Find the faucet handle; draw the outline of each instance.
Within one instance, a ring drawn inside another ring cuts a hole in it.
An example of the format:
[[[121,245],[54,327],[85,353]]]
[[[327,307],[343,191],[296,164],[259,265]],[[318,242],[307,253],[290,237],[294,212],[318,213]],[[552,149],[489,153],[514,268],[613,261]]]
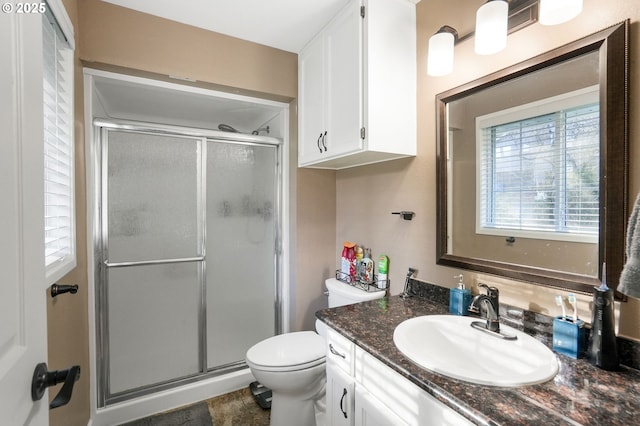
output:
[[[480,288],[485,288],[487,291],[487,295],[490,297],[498,297],[499,295],[499,289],[495,287],[491,286],[487,286],[489,285],[482,283],[477,286]]]

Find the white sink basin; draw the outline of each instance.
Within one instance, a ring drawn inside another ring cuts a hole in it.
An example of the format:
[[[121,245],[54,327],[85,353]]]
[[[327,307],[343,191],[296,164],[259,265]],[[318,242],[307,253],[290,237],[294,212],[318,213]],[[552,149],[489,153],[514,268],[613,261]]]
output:
[[[419,316],[405,321],[396,327],[393,338],[396,346],[405,356],[421,367],[446,376],[482,385],[511,387],[528,385],[546,382],[555,376],[558,370],[558,361],[553,352],[539,341],[525,333],[504,325],[500,325],[501,333],[518,337],[514,340],[506,340],[472,327],[471,323],[475,321],[485,321],[478,318],[448,315]]]

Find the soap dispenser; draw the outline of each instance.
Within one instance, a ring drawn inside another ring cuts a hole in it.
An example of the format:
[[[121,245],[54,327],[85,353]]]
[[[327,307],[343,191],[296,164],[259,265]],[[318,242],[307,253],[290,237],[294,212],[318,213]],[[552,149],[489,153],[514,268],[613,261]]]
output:
[[[453,277],[459,279],[459,281],[456,288],[451,288],[450,292],[449,313],[456,315],[466,315],[471,301],[471,293],[470,289],[466,288],[463,282],[463,274],[460,274]]]

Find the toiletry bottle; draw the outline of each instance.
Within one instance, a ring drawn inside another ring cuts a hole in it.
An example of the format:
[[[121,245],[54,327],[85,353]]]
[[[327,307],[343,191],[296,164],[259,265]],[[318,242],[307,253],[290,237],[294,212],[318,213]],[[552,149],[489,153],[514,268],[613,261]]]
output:
[[[362,261],[364,257],[364,252],[365,250],[363,246],[357,245],[356,248],[356,277],[359,282],[360,280],[361,282],[363,273],[362,266]]]
[[[354,283],[357,279],[357,270],[356,249],[356,245],[357,244],[353,243],[349,248],[348,252],[349,270],[349,278],[348,282]]]
[[[384,289],[388,287],[388,276],[389,258],[385,255],[380,255],[378,261],[378,267],[377,288]]]
[[[365,284],[372,284],[374,279],[374,263],[371,257],[371,253],[370,249],[366,249],[364,257],[361,262],[361,272],[360,281]]]
[[[594,365],[605,370],[617,370],[619,363],[617,349],[617,342],[615,332],[614,306],[613,291],[606,284],[606,270],[603,264],[602,279],[602,283],[600,287],[594,288],[593,309],[593,313],[591,327],[591,331],[587,353],[587,359]]]
[[[449,313],[457,315],[466,315],[471,301],[471,293],[470,289],[465,288],[463,281],[463,274],[460,274],[453,277],[459,279],[459,281],[456,288],[450,288],[450,294]]]
[[[355,253],[354,248],[355,244],[348,241],[344,241],[343,248],[341,258],[341,264],[340,275],[339,277],[341,280],[349,282],[350,278],[350,273],[352,265],[351,263],[355,258]]]

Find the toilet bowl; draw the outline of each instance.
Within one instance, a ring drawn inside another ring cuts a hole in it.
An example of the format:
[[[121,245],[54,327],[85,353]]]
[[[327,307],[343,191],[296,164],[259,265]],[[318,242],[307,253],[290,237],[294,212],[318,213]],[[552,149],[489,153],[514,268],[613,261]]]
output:
[[[325,370],[326,348],[324,323],[316,320],[316,329],[319,334],[311,331],[292,332],[271,337],[256,344],[247,351],[246,361],[256,380],[272,391],[270,426],[322,426],[323,413],[326,375]],[[332,278],[325,281],[329,296],[329,308],[381,298],[385,295],[385,291],[366,292]]]
[[[325,343],[324,338],[312,331],[303,331],[274,336],[260,342],[249,349],[246,356],[247,363],[257,381],[272,390],[271,413],[271,425],[287,425],[315,426],[315,401],[324,394],[325,371]]]

